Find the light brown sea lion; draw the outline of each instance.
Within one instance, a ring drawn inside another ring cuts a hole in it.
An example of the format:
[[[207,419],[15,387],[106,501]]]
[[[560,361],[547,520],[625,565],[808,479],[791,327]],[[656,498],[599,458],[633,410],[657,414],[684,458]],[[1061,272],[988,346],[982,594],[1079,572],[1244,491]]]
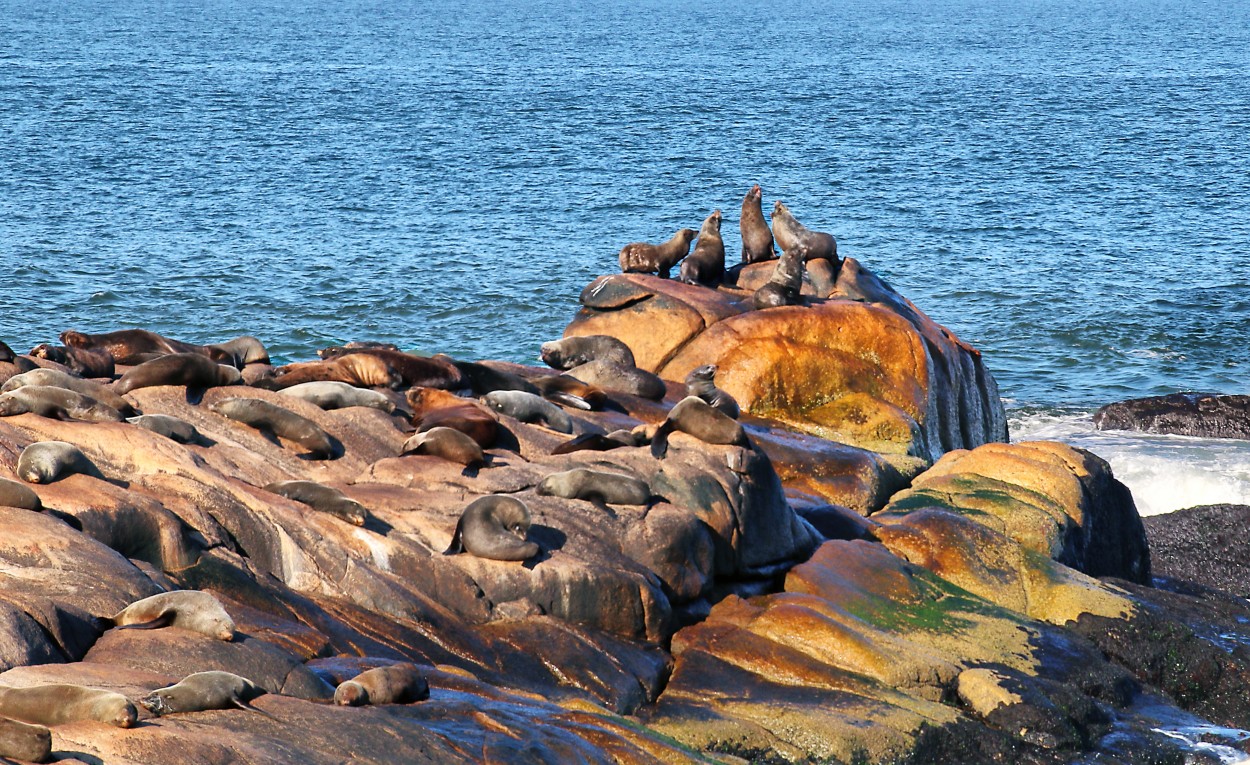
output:
[[[51,732],[46,726],[26,723],[0,716],[0,758],[9,758],[23,761],[40,763],[49,761],[51,751]]]
[[[713,407],[697,396],[688,396],[676,404],[669,413],[665,421],[657,430],[652,440],[651,447],[651,454],[658,459],[663,459],[667,452],[668,434],[674,431],[684,432],[707,443],[725,445],[747,445],[747,440],[745,431],[740,423]]]
[[[682,262],[680,270],[680,281],[690,284],[698,284],[715,287],[723,281],[725,272],[725,248],[720,233],[722,216],[720,210],[715,210],[703,222],[693,252]]]
[[[356,406],[372,408],[388,413],[395,412],[395,403],[384,394],[374,390],[354,386],[338,381],[314,381],[283,388],[281,393],[295,397],[313,404],[325,410],[333,410]]]
[[[713,363],[701,366],[690,372],[685,381],[687,396],[696,396],[731,418],[737,419],[740,414],[740,408],[735,399],[729,394],[715,385],[715,375],[718,369]]]
[[[264,490],[304,504],[318,511],[332,515],[357,526],[363,526],[368,518],[368,511],[362,504],[346,496],[339,490],[312,481],[298,480],[288,480],[271,483],[265,486]]]
[[[629,346],[619,339],[609,335],[567,336],[560,340],[543,343],[540,349],[540,359],[553,368],[566,371],[593,361],[607,361],[629,367],[636,367],[635,358]]]
[[[309,456],[313,459],[333,459],[339,451],[339,443],[314,422],[296,413],[263,400],[252,398],[227,398],[209,405],[210,410],[228,418],[297,443],[309,450]]]
[[[439,426],[417,433],[406,441],[400,451],[400,455],[411,454],[431,455],[469,467],[484,465],[485,456],[480,445],[468,435],[453,428]]]
[[[477,401],[459,397],[449,392],[437,389],[417,387],[406,392],[406,399],[413,412],[412,423],[419,433],[437,427],[449,427],[466,434],[483,448],[488,448],[495,443],[499,428],[498,419],[492,410]]]
[[[77,348],[47,344],[41,344],[32,349],[28,355],[59,363],[85,378],[112,378],[115,373],[115,363],[113,357],[104,350]]]
[[[505,561],[519,561],[526,560],[538,554],[540,549],[537,544],[526,540],[531,521],[529,509],[524,503],[514,497],[503,495],[491,495],[474,500],[464,510],[458,523],[450,545],[443,554],[450,555],[465,551],[477,557]]]
[[[569,374],[561,374],[536,378],[532,381],[543,397],[560,404],[583,410],[601,410],[608,399],[603,390],[585,382]]]
[[[450,363],[445,356],[438,355],[427,357],[381,348],[350,348],[340,347],[323,349],[320,353],[326,359],[342,358],[354,355],[368,355],[383,360],[400,375],[402,387],[422,386],[453,390],[463,387],[465,383],[461,374],[454,365]]]
[[[677,231],[672,238],[663,244],[657,245],[641,242],[628,244],[619,252],[619,262],[623,273],[657,273],[662,278],[669,278],[672,267],[688,254],[692,240],[697,236],[698,232],[688,228],[682,228]]]
[[[608,390],[625,393],[653,400],[660,400],[667,394],[667,386],[656,374],[631,366],[626,366],[605,360],[595,360],[569,370],[568,375],[591,385]]]
[[[398,390],[404,386],[403,377],[386,360],[371,354],[353,353],[335,357],[329,360],[293,363],[273,369],[273,377],[253,383],[258,387],[279,390],[303,383],[317,381],[337,381],[360,387],[387,387]]]
[[[774,239],[762,212],[762,191],[760,186],[756,183],[743,199],[740,216],[740,226],[742,245],[742,263],[754,263],[775,258]]]
[[[165,385],[187,386],[188,391],[239,384],[241,380],[241,374],[236,368],[218,363],[204,355],[192,352],[180,352],[165,355],[143,362],[126,372],[114,385],[115,393],[124,394],[136,389]]]
[[[605,504],[636,505],[648,505],[652,496],[651,488],[645,481],[628,475],[584,468],[576,468],[562,472],[549,474],[537,486],[536,493],[541,496],[552,496],[589,501],[598,506]]]
[[[125,728],[133,727],[137,719],[137,711],[134,705],[121,694],[103,690],[68,684],[50,684],[20,688],[0,687],[0,715],[36,725],[52,726],[90,720]]]
[[[267,350],[258,338],[251,336],[242,336],[223,343],[212,344],[204,346],[207,355],[220,363],[231,365],[240,370],[250,364],[270,364],[270,357]]]
[[[61,333],[60,339],[67,347],[91,350],[101,350],[109,354],[116,363],[126,365],[140,363],[138,357],[147,354],[155,354],[164,355],[182,353],[193,353],[204,356],[209,355],[205,347],[168,338],[151,331],[140,329],[127,329],[107,333],[91,334],[68,330]]]
[[[0,477],[0,506],[13,507],[38,512],[42,511],[43,507],[39,497],[33,490],[21,483]]]
[[[317,355],[323,359],[336,357],[340,355],[345,351],[364,349],[376,349],[394,351],[402,351],[398,346],[392,343],[375,341],[352,341],[338,346],[332,346],[318,350]]]
[[[154,595],[134,602],[110,618],[97,618],[97,627],[104,629],[111,627],[122,629],[153,629],[172,626],[197,632],[208,637],[230,642],[234,639],[236,625],[217,598],[210,593],[196,590],[173,590]]]
[[[779,200],[775,202],[772,218],[772,222],[777,245],[785,252],[796,247],[802,247],[805,260],[824,258],[836,265],[840,263],[837,253],[836,241],[833,236],[827,233],[809,230],[796,220],[785,205]]]
[[[805,260],[803,247],[795,247],[783,252],[768,282],[755,291],[753,295],[753,308],[760,309],[802,304],[801,291]]]
[[[50,419],[78,420],[92,422],[121,422],[125,417],[115,409],[89,396],[65,388],[41,385],[25,385],[0,394],[0,416],[11,416],[30,412]]]
[[[179,443],[193,444],[201,442],[201,436],[193,425],[179,418],[169,415],[155,414],[127,418],[127,422],[133,424]]]
[[[136,414],[132,404],[114,391],[108,386],[94,381],[67,374],[58,370],[40,368],[12,377],[0,387],[0,392],[7,392],[25,386],[45,386],[56,387],[74,391],[96,400],[118,411],[123,415],[128,416]]]
[[[176,684],[155,690],[138,702],[155,716],[211,710],[224,710],[237,708],[272,716],[252,706],[250,702],[268,692],[246,678],[226,671],[212,670],[189,675]]]
[[[350,706],[393,704],[406,704],[428,699],[430,694],[428,683],[414,664],[403,663],[369,669],[340,684],[334,695],[334,704]]]
[[[554,404],[536,395],[522,391],[507,390],[489,392],[483,397],[483,401],[494,410],[526,423],[538,423],[553,430],[564,433],[572,433],[573,429],[572,421],[568,414]]]
[[[72,474],[97,472],[95,467],[76,445],[61,441],[44,441],[30,444],[22,452],[19,458],[16,470],[18,477],[27,482],[41,484],[50,483]]]

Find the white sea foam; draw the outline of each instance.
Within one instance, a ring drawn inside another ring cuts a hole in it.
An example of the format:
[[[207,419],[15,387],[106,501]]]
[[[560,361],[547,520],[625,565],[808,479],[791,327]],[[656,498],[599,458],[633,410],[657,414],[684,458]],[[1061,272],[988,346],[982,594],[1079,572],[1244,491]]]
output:
[[[1041,413],[1021,410],[1009,415],[1011,441],[1056,440],[1091,451],[1108,461],[1116,477],[1130,488],[1141,515],[1155,515],[1193,506],[1219,503],[1250,504],[1250,441],[1227,439],[1206,439],[1115,431],[1096,431],[1089,412]]]

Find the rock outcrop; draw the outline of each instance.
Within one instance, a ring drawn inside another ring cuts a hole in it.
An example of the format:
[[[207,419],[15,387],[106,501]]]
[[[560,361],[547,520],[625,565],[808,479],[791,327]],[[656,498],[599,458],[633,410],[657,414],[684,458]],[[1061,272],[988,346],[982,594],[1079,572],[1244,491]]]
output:
[[[1250,439],[1250,396],[1201,393],[1175,393],[1169,395],[1127,400],[1106,405],[1095,412],[1093,419],[1096,427],[1101,430],[1128,430],[1152,433],[1214,438]]]

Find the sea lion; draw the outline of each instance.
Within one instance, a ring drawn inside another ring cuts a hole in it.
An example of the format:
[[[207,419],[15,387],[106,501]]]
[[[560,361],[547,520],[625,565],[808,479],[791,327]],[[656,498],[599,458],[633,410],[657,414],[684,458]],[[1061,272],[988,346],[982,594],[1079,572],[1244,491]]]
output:
[[[514,497],[503,495],[490,495],[475,500],[465,508],[458,523],[451,542],[444,555],[450,555],[465,551],[477,557],[505,561],[519,561],[526,560],[538,554],[540,549],[536,543],[525,540],[531,524],[530,513],[526,505]]]
[[[368,510],[358,502],[345,496],[341,491],[315,482],[302,480],[288,480],[271,483],[263,487],[264,490],[304,504],[315,510],[332,515],[357,526],[363,526],[368,519]]]
[[[785,205],[779,199],[774,206],[772,221],[777,244],[784,252],[799,246],[803,248],[804,259],[826,258],[835,266],[840,263],[837,253],[836,241],[833,236],[827,233],[809,230],[796,220]]]
[[[617,338],[607,335],[569,336],[560,340],[543,343],[540,349],[540,359],[553,368],[566,371],[593,361],[606,361],[629,367],[636,367],[635,358],[629,346]]]
[[[112,378],[115,373],[115,363],[113,357],[103,350],[77,348],[47,344],[41,344],[32,349],[29,356],[40,358],[60,364],[83,377],[94,378]]]
[[[155,716],[211,710],[224,710],[236,708],[268,714],[252,706],[249,702],[268,692],[246,678],[226,671],[214,670],[191,674],[176,684],[158,689],[141,699],[139,703]]]
[[[668,434],[674,431],[684,432],[707,443],[725,445],[733,444],[746,446],[747,442],[745,431],[740,423],[713,407],[697,396],[688,396],[676,404],[669,413],[665,421],[657,430],[652,440],[651,447],[651,454],[658,459],[663,459],[667,452]]]
[[[32,490],[22,483],[0,477],[0,506],[11,507],[38,512],[42,511],[43,507],[39,496]]]
[[[668,279],[672,267],[688,254],[691,242],[699,233],[689,228],[682,228],[677,231],[671,239],[661,245],[657,245],[641,242],[628,244],[619,252],[619,262],[623,273],[657,273],[662,278]]]
[[[192,424],[174,416],[161,414],[152,414],[126,418],[126,421],[177,442],[185,444],[194,444],[201,442],[201,436]]]
[[[740,414],[740,408],[735,399],[725,391],[715,386],[714,379],[718,368],[713,363],[701,366],[690,372],[685,381],[687,396],[696,396],[731,418],[737,419]]]
[[[0,715],[36,725],[53,726],[87,720],[97,721],[123,728],[131,728],[137,721],[137,711],[134,705],[119,693],[70,684],[49,684],[19,688],[0,687]]]
[[[803,247],[797,246],[783,252],[768,282],[755,291],[753,295],[753,308],[759,309],[802,304],[801,291],[805,260]]]
[[[136,414],[132,404],[106,385],[90,380],[73,376],[57,370],[40,368],[12,377],[0,387],[0,392],[6,392],[26,386],[48,386],[66,389],[85,395],[110,407],[127,416]]]
[[[569,499],[579,499],[589,501],[599,506],[604,504],[637,505],[648,505],[652,496],[651,488],[645,481],[626,475],[583,468],[576,468],[548,475],[537,486],[536,493],[541,496],[557,496]]]
[[[293,363],[274,369],[272,377],[253,383],[258,387],[280,390],[303,383],[317,381],[336,381],[359,387],[387,387],[398,390],[404,386],[404,377],[385,360],[375,355],[364,353],[349,353],[329,360]]]
[[[414,664],[402,663],[367,670],[340,684],[334,693],[334,704],[349,706],[414,703],[429,698],[429,684]]]
[[[0,758],[12,759],[40,763],[48,761],[51,753],[51,732],[46,726],[26,723],[0,716]]]
[[[39,484],[50,483],[76,473],[90,473],[96,470],[94,466],[76,445],[62,441],[44,441],[31,444],[24,449],[19,457],[16,472],[19,478],[26,482]]]
[[[345,351],[364,349],[378,349],[398,352],[402,350],[396,345],[392,343],[375,341],[352,341],[339,346],[332,346],[318,350],[317,355],[324,359],[337,357]]]
[[[25,385],[0,394],[0,416],[11,416],[26,413],[32,413],[52,419],[77,420],[92,422],[120,422],[125,418],[117,410],[89,396],[64,388],[41,385]]]
[[[204,355],[192,352],[181,352],[164,355],[143,362],[126,372],[114,385],[114,391],[121,395],[140,388],[168,385],[186,386],[190,390],[196,390],[237,384],[241,382],[241,375],[238,369],[218,363]]]
[[[172,626],[197,632],[206,636],[228,642],[233,640],[236,629],[235,623],[217,598],[210,593],[197,590],[172,590],[144,598],[129,605],[111,618],[97,618],[97,626],[103,630],[112,627],[120,629],[153,629]]]
[[[303,383],[281,389],[281,393],[295,397],[313,404],[325,410],[333,410],[356,406],[373,408],[388,413],[394,412],[395,406],[391,399],[378,391],[356,387],[340,381],[332,381],[326,380]]]
[[[494,410],[526,423],[538,423],[553,430],[564,433],[572,433],[573,425],[570,416],[554,404],[534,394],[516,390],[503,390],[487,393],[482,400]]]
[[[746,264],[764,261],[775,258],[774,239],[762,212],[762,189],[757,183],[751,189],[744,198],[741,206],[740,223],[742,246],[742,263]]]
[[[466,434],[483,448],[488,448],[495,443],[499,428],[498,419],[492,410],[477,401],[459,397],[449,392],[437,389],[417,387],[406,392],[406,400],[413,412],[412,423],[419,433],[437,427],[449,427]]]
[[[39,367],[29,359],[17,355],[7,343],[0,341],[0,362],[7,362],[19,367],[21,372],[29,371]]]
[[[267,350],[258,338],[251,336],[242,336],[223,343],[205,345],[204,347],[208,356],[219,363],[227,364],[241,370],[249,364],[270,364],[270,357]]]
[[[607,397],[603,390],[568,374],[561,374],[536,378],[532,381],[543,397],[560,404],[583,410],[601,410],[607,401]]]
[[[474,439],[459,430],[449,427],[439,426],[417,433],[407,440],[401,449],[400,455],[413,454],[437,456],[443,459],[470,467],[484,465],[485,457],[482,448]]]
[[[435,357],[455,366],[461,373],[465,384],[476,395],[483,395],[495,391],[522,391],[539,396],[539,390],[535,385],[519,375],[481,363],[460,361],[444,354],[437,354]]]
[[[715,210],[703,221],[693,252],[682,262],[679,274],[680,281],[690,284],[699,284],[714,287],[722,283],[725,272],[725,248],[720,233],[722,216],[720,210]]]
[[[589,433],[578,436],[557,446],[551,453],[555,455],[569,454],[578,451],[606,451],[618,448],[638,445],[636,440],[629,431],[615,431],[609,434]]]
[[[168,338],[151,331],[140,329],[129,329],[99,334],[90,334],[69,330],[61,333],[60,340],[67,347],[91,350],[101,350],[109,354],[116,363],[126,365],[141,363],[140,357],[149,354],[167,355],[171,354],[192,353],[206,357],[210,354],[205,347]]]
[[[319,351],[323,358],[329,360],[357,355],[367,355],[383,360],[400,375],[402,387],[422,386],[453,390],[463,387],[465,383],[460,371],[443,355],[424,357],[399,351],[372,347],[360,348],[333,347]]]
[[[337,455],[339,445],[329,434],[314,422],[296,413],[263,400],[252,398],[227,398],[211,404],[209,410],[228,418],[299,444],[309,450],[308,456],[314,459],[332,459]]]
[[[633,395],[652,400],[660,400],[667,394],[667,386],[656,374],[631,366],[626,366],[607,360],[595,360],[569,370],[568,375],[590,385],[609,390]]]

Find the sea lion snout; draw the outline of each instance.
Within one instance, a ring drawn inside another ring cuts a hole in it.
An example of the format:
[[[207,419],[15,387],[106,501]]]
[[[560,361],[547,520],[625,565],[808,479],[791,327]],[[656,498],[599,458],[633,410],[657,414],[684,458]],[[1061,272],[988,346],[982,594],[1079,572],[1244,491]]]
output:
[[[156,716],[162,716],[174,711],[166,702],[164,698],[156,690],[147,696],[139,699],[139,703],[152,714]]]

